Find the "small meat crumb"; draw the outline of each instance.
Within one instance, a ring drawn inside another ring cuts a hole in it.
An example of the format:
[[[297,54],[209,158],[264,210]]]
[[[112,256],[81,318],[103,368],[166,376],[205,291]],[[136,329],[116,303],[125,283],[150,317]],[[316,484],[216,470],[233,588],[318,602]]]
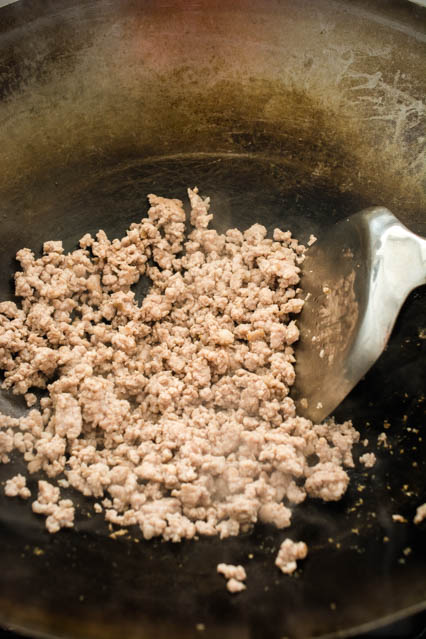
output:
[[[234,593],[240,592],[246,589],[245,583],[241,583],[246,579],[246,572],[242,565],[236,565],[221,563],[217,565],[217,572],[223,575],[227,580],[227,588],[229,592]]]
[[[388,446],[387,434],[384,432],[383,432],[378,435],[377,442],[380,447],[380,445],[383,446],[385,448],[389,447]]]
[[[419,524],[420,523],[424,520],[426,519],[426,503],[423,504],[419,506],[418,506],[416,510],[416,514],[413,520],[415,524]]]
[[[37,398],[35,394],[33,393],[26,393],[24,396],[24,398],[28,407],[32,407],[37,402]]]
[[[246,589],[246,585],[237,579],[232,578],[227,581],[227,586],[226,586],[229,592],[234,594],[242,591]]]
[[[18,473],[17,475],[6,481],[4,491],[5,495],[9,497],[14,497],[18,496],[23,499],[28,499],[31,495],[30,491],[26,485],[26,477]]]
[[[394,522],[401,523],[407,523],[407,519],[401,515],[399,514],[394,514],[392,515],[392,519]]]
[[[55,533],[64,527],[72,527],[74,523],[74,518],[75,510],[72,501],[68,499],[60,500],[60,489],[46,481],[40,480],[38,483],[38,498],[32,505],[33,512],[46,516],[46,527],[49,533]]]
[[[307,545],[303,542],[295,542],[288,538],[282,542],[274,564],[285,574],[292,574],[297,568],[296,560],[304,559],[307,555],[308,550]]]
[[[311,234],[307,243],[308,246],[310,246],[314,244],[317,240],[317,237],[315,235]]]
[[[234,578],[241,581],[246,579],[246,572],[243,566],[239,565],[235,565],[229,564],[221,563],[217,565],[217,573],[224,575],[226,579]]]
[[[366,453],[360,456],[359,460],[366,468],[370,468],[374,466],[376,462],[376,457],[374,453],[370,452],[371,453]]]

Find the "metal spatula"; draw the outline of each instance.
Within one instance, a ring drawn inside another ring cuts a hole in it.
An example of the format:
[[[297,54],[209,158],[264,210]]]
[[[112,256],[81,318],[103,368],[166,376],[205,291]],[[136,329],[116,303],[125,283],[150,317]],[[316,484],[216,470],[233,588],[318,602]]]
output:
[[[379,357],[385,347],[400,309],[411,290],[426,282],[426,240],[412,233],[385,207],[373,207],[362,211],[336,224],[308,251],[304,265],[301,285],[305,293],[306,302],[298,323],[302,335],[297,349],[296,380],[293,393],[299,414],[318,422],[329,416]]]

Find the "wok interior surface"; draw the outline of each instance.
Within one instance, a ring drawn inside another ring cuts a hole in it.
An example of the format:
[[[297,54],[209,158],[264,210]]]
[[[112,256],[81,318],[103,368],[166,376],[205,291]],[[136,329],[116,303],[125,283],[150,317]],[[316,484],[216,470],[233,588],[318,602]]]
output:
[[[202,194],[211,196],[217,231],[262,222],[268,229],[289,228],[301,240],[367,205],[385,204],[413,230],[425,234],[424,143],[424,33],[419,33],[421,9],[396,3],[364,2],[288,2],[118,2],[97,1],[21,2],[0,11],[0,62],[2,86],[0,145],[0,214],[1,218],[0,299],[11,299],[15,252],[24,245],[38,252],[45,239],[61,239],[70,251],[83,234],[103,228],[112,239],[147,212],[147,193],[185,199],[186,186],[198,186]],[[289,532],[257,525],[252,533],[223,541],[208,538],[177,544],[141,540],[136,529],[115,540],[89,500],[72,494],[79,504],[75,529],[50,536],[27,503],[7,499],[0,490],[0,622],[30,633],[66,637],[293,637],[346,636],[361,626],[366,628],[426,607],[426,554],[423,527],[411,524],[416,507],[425,501],[426,447],[422,431],[424,421],[426,288],[413,292],[403,308],[385,354],[336,412],[336,419],[352,419],[379,459],[372,471],[353,470],[349,490],[341,502],[325,504],[314,499],[296,508]],[[275,554],[286,535],[308,542],[310,554],[294,577],[285,577],[274,567]],[[229,596],[215,566],[223,561],[247,567],[247,591],[235,597]],[[0,398],[0,410],[16,415],[26,411],[22,400],[5,393]],[[25,468],[17,456],[11,465],[0,467],[0,482]],[[391,448],[375,448],[376,437],[385,429]],[[391,515],[405,515],[408,524],[393,523]],[[33,475],[28,486],[35,489],[39,476]]]

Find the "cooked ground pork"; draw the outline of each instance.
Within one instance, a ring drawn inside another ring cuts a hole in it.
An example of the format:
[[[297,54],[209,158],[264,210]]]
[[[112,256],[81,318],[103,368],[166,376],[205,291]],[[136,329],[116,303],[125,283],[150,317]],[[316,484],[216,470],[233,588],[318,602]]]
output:
[[[232,578],[227,581],[227,588],[230,593],[237,593],[242,591],[246,589],[246,585],[242,582],[234,578]]]
[[[66,255],[60,241],[46,241],[39,259],[26,247],[16,254],[22,269],[15,274],[16,295],[21,298],[20,306],[10,301],[0,303],[0,365],[4,372],[3,388],[26,396],[27,403],[34,406],[24,418],[0,417],[0,460],[6,463],[14,447],[23,454],[30,474],[41,471],[53,482],[67,484],[101,503],[106,521],[122,526],[138,525],[145,540],[157,536],[176,542],[199,535],[218,535],[222,538],[248,530],[258,520],[283,528],[290,526],[292,505],[302,503],[307,495],[325,500],[339,500],[349,483],[346,469],[353,466],[351,450],[359,435],[349,422],[315,424],[297,415],[289,392],[295,378],[294,349],[299,333],[294,317],[303,307],[298,284],[305,249],[287,232],[276,229],[270,240],[265,227],[257,223],[244,232],[232,228],[222,235],[210,228],[209,198],[201,198],[196,189],[189,191],[192,231],[186,236],[183,202],[150,195],[148,217],[132,225],[122,239],[109,240],[104,231],[82,237],[79,248]],[[60,500],[59,488],[42,480],[33,510],[47,517],[46,524],[51,533],[74,523],[74,508],[69,500]],[[132,288],[143,275],[152,280],[150,290],[139,306]],[[34,389],[47,391],[36,407]]]
[[[426,503],[423,504],[416,508],[416,514],[413,520],[415,524],[419,524],[420,523],[424,520],[426,519]]]
[[[246,579],[246,573],[244,568],[240,565],[236,566],[231,564],[220,563],[217,567],[217,572],[223,575],[227,579],[233,578],[239,580],[237,581],[242,581]]]
[[[74,523],[74,514],[75,510],[72,501],[68,499],[60,500],[60,489],[46,481],[42,480],[38,482],[38,496],[37,500],[33,502],[32,507],[33,512],[46,516],[46,528],[51,533],[55,533],[64,527],[72,527]]]
[[[297,566],[296,560],[303,559],[307,556],[308,549],[304,542],[295,542],[287,538],[282,543],[275,561],[276,566],[285,574],[291,574],[296,570]]]
[[[217,572],[221,574],[226,578],[227,582],[227,589],[232,593],[236,593],[246,589],[246,585],[242,583],[246,578],[246,572],[244,568],[240,565],[236,566],[231,564],[220,563],[217,567]]]
[[[370,452],[371,453],[366,453],[360,456],[359,460],[366,468],[370,468],[374,466],[376,462],[376,458],[375,454]]]
[[[388,446],[388,443],[387,436],[385,432],[383,432],[379,434],[377,438],[377,442],[378,446],[382,446],[385,448],[389,447]]]
[[[392,515],[392,519],[394,522],[401,523],[407,523],[407,522],[406,518],[399,514],[394,514]]]
[[[4,491],[6,496],[10,497],[14,497],[18,496],[23,499],[27,499],[31,496],[31,492],[26,485],[26,479],[22,474],[17,474],[17,475],[6,481]]]

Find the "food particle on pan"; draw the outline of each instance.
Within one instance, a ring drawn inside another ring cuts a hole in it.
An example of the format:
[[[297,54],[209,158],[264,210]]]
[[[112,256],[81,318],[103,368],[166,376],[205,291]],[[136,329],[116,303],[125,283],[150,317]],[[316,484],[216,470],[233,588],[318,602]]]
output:
[[[410,488],[408,484],[404,484],[402,487],[402,490],[405,496],[410,497],[411,497],[415,496],[415,492],[413,492]]]
[[[111,525],[139,527],[145,540],[158,536],[173,543],[203,535],[233,536],[250,530],[257,520],[283,529],[291,525],[292,507],[311,497],[333,502],[344,496],[349,480],[347,469],[353,468],[352,448],[360,436],[349,421],[339,424],[330,419],[320,425],[298,416],[290,393],[295,377],[295,345],[300,335],[295,319],[304,304],[298,284],[305,250],[290,233],[276,229],[270,239],[264,226],[256,223],[244,232],[231,228],[222,235],[210,228],[209,198],[201,198],[196,189],[189,191],[192,231],[186,236],[183,202],[151,195],[148,217],[131,225],[123,238],[110,241],[104,231],[82,237],[78,249],[66,254],[60,241],[46,241],[39,259],[26,247],[16,254],[22,270],[15,274],[16,294],[22,302],[0,302],[0,366],[5,372],[3,388],[25,396],[31,407],[27,415],[18,419],[0,413],[0,460],[6,463],[13,448],[22,452],[30,473],[43,473],[50,481],[41,481],[33,512],[44,515],[49,532],[74,525],[73,501],[60,498],[60,487],[71,487],[99,501],[94,507]],[[132,288],[144,276],[151,281],[150,289],[139,305]],[[295,543],[287,539],[279,553],[279,563],[284,567],[298,558],[283,561]],[[306,554],[306,545],[299,541],[296,554]],[[34,403],[34,388],[46,393]]]
[[[235,578],[240,581],[246,580],[246,572],[243,566],[239,565],[235,565],[223,563],[219,563],[217,566],[217,572],[222,575],[227,579]]]
[[[426,503],[422,504],[422,505],[418,506],[416,510],[416,514],[413,520],[415,524],[419,524],[426,519]]]
[[[241,592],[246,589],[246,585],[242,582],[234,578],[232,578],[227,581],[227,585],[226,586],[228,591],[233,594],[240,592]]]
[[[282,542],[274,564],[285,574],[292,574],[297,568],[297,560],[303,559],[307,556],[308,550],[307,546],[303,541],[295,542],[288,538]]]
[[[367,468],[371,468],[375,465],[376,461],[376,457],[374,453],[370,452],[371,453],[366,453],[362,455],[359,457],[359,461]]]
[[[125,535],[128,534],[128,530],[126,529],[118,529],[109,535],[110,538],[115,539],[117,538]]]
[[[55,533],[64,527],[72,527],[74,524],[74,507],[72,501],[68,499],[60,499],[60,489],[47,481],[41,480],[38,483],[38,495],[37,500],[33,502],[32,507],[33,512],[46,516],[46,528],[51,533]]]
[[[399,514],[394,514],[392,515],[392,519],[394,522],[401,523],[407,523],[407,519],[401,515]]]
[[[27,499],[32,495],[29,489],[26,485],[26,477],[20,474],[18,474],[13,477],[5,481],[5,485],[4,492],[6,496],[10,497],[14,497],[18,496],[22,499]]]
[[[384,432],[383,432],[378,435],[377,442],[378,445],[383,447],[386,448],[388,447],[388,443],[387,434]]]
[[[37,400],[37,396],[33,393],[26,393],[24,396],[24,398],[28,407],[31,407],[36,404]]]
[[[246,585],[243,583],[246,578],[246,572],[242,565],[236,565],[221,563],[217,564],[217,572],[223,575],[227,581],[227,588],[229,592],[234,593],[240,592],[246,589]]]

